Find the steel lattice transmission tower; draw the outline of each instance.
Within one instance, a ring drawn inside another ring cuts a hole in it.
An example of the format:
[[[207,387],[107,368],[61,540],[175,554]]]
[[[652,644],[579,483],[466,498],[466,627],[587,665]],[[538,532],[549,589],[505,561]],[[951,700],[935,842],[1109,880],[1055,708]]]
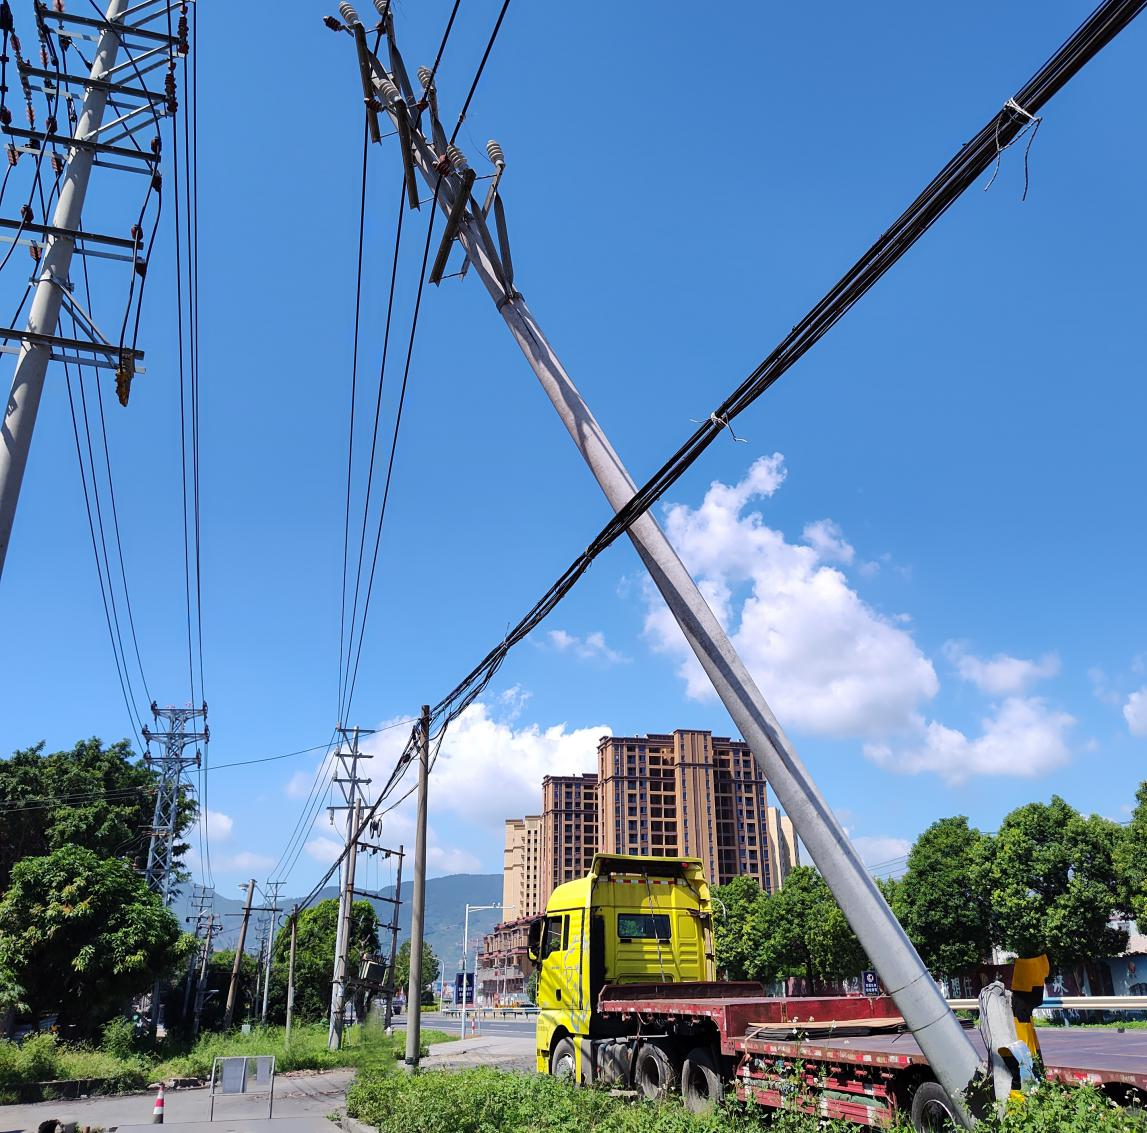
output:
[[[157,724],[166,723],[166,730],[152,731],[145,726],[141,734],[149,747],[144,759],[160,773],[151,828],[145,877],[149,888],[161,896],[165,904],[170,903],[173,854],[177,833],[179,796],[183,773],[187,768],[201,765],[201,754],[198,749],[193,756],[184,754],[187,746],[207,742],[210,734],[206,724],[207,706],[204,702],[199,708],[185,707],[160,707],[153,701],[150,707]],[[162,753],[154,759],[149,751],[152,741],[162,746]],[[198,719],[203,719],[203,730],[195,730],[188,726]]]

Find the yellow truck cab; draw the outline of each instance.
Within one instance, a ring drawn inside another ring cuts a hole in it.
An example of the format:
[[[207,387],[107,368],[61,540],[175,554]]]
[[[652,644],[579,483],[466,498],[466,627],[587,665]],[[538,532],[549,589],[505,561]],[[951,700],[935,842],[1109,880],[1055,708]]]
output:
[[[562,885],[553,890],[544,916],[531,925],[529,952],[538,969],[537,1067],[539,1072],[573,1076],[577,1081],[621,1080],[627,1072],[630,1044],[620,1040],[631,1028],[615,1016],[609,1018],[595,1010],[599,995],[606,984],[694,984],[716,979],[710,894],[700,859],[596,854],[588,876]]]

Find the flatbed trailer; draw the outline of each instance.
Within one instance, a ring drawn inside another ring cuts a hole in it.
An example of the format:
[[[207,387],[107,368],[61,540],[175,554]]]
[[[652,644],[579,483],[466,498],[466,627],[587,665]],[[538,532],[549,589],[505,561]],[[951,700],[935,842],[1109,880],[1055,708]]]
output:
[[[770,1108],[791,1108],[869,1126],[888,1126],[906,1112],[918,1129],[930,1128],[926,1114],[928,1103],[941,1104],[930,1066],[889,997],[778,998],[765,996],[759,984],[714,982],[690,984],[615,985],[603,987],[597,1006],[602,1022],[612,1022],[619,1036],[612,1045],[625,1044],[633,1084],[651,1097],[665,1082],[650,1084],[641,1077],[640,1046],[658,1044],[678,1067],[681,1091],[689,1108],[700,1108],[725,1093]],[[1147,1095],[1147,1033],[1042,1028],[1039,1035],[1046,1078],[1066,1083],[1094,1085],[1120,1104]],[[976,1030],[969,1034],[978,1050],[984,1047]]]

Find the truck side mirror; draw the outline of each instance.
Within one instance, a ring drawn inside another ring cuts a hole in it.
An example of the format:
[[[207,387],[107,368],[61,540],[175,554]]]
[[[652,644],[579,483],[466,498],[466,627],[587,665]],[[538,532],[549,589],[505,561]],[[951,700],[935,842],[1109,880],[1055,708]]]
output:
[[[536,918],[531,923],[528,930],[527,955],[532,962],[537,963],[539,958],[544,925],[544,918]]]

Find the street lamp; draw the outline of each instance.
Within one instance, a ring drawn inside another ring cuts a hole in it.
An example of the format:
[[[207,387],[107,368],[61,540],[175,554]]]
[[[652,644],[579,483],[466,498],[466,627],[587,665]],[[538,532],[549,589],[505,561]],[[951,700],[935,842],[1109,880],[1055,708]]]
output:
[[[466,1017],[468,952],[469,943],[468,930],[468,920],[470,911],[497,909],[502,910],[503,906],[500,902],[489,904],[465,904],[463,952],[462,961],[462,986],[461,990],[462,1002],[461,1008],[462,1038],[466,1038]],[[474,985],[475,1007],[477,1005],[476,956],[475,958]],[[515,908],[513,905],[505,908]]]

